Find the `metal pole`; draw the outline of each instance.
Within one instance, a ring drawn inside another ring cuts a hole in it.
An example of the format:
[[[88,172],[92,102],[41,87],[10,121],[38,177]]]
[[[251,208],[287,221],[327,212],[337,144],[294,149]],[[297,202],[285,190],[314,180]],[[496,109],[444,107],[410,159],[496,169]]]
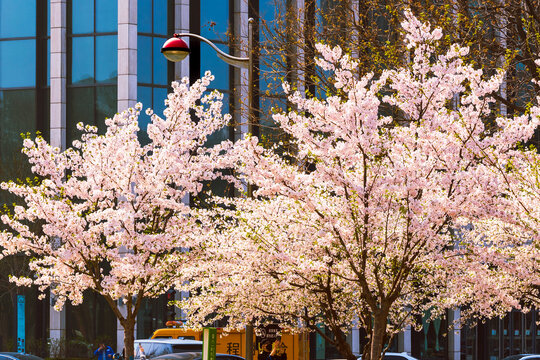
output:
[[[254,136],[254,123],[255,119],[254,102],[254,83],[253,79],[254,71],[253,36],[253,28],[255,21],[253,18],[249,18],[248,23],[248,40],[247,57],[249,58],[248,75],[248,110],[247,114],[248,128],[248,132]],[[251,321],[245,326],[245,334],[246,338],[245,342],[246,346],[245,360],[253,360],[253,354],[254,350],[253,341],[253,325]],[[252,186],[248,184],[248,196],[252,197],[253,190]]]

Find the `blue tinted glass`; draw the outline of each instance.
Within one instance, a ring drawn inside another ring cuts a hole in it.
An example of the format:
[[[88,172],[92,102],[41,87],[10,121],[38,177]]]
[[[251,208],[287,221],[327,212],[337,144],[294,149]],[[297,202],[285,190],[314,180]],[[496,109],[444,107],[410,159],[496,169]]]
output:
[[[72,33],[76,34],[87,33],[94,33],[94,0],[73,0],[72,3]]]
[[[165,108],[165,104],[164,102],[167,97],[167,89],[165,88],[154,88],[153,90],[153,94],[154,112],[159,116],[163,118],[164,117],[163,112]]]
[[[154,4],[153,9],[154,10],[153,15],[154,22],[153,23],[154,26],[153,31],[156,34],[167,35],[167,0],[154,0]]]
[[[140,0],[137,2],[138,20],[137,24],[138,28],[138,32],[151,33],[152,31],[152,0]]]
[[[200,9],[201,7],[201,35],[211,39],[215,39],[226,40],[225,35],[229,26],[229,0],[223,0],[219,1],[211,0],[201,0]]]
[[[206,70],[210,70],[215,77],[214,81],[210,85],[211,88],[224,89],[229,89],[229,65],[222,60],[218,58],[215,52],[212,48],[205,44],[201,44],[201,76]],[[218,44],[217,45],[220,49],[226,53],[228,53],[228,48],[226,45]]]
[[[36,80],[36,44],[35,40],[15,40],[11,41],[0,41],[0,87],[30,87],[35,86]]]
[[[36,36],[36,0],[0,0],[0,14],[2,15],[0,23],[0,38],[14,37]]]
[[[168,63],[166,59],[160,52],[161,48],[163,45],[164,39],[160,38],[153,38],[153,49],[152,53],[153,57],[153,84],[166,85],[168,84],[167,77],[167,65]]]
[[[142,110],[139,117],[139,128],[145,130],[146,130],[148,124],[151,118],[146,114],[146,109],[153,108],[152,99],[152,87],[138,86],[137,89],[137,100],[142,103]]]
[[[118,19],[117,10],[117,6],[118,2],[109,0],[96,0],[96,32],[116,32],[117,30]]]
[[[266,21],[273,21],[277,15],[276,12],[277,9],[274,0],[260,0],[259,5],[259,12],[261,20]]]
[[[94,37],[74,37],[72,40],[72,60],[71,83],[94,83]]]
[[[98,127],[100,133],[105,133],[106,129],[105,123],[105,119],[113,117],[117,112],[117,86],[97,86],[96,89],[96,123]]]
[[[96,82],[116,82],[117,76],[117,35],[109,35],[107,36],[96,36]]]
[[[152,84],[152,38],[147,36],[138,36],[137,48],[137,66],[138,82],[143,83]],[[162,56],[160,53],[155,56]]]

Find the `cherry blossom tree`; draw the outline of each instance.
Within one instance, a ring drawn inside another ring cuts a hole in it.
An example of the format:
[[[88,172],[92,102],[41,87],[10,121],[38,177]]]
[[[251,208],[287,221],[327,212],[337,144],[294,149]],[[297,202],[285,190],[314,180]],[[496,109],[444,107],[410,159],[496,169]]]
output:
[[[331,72],[338,95],[321,99],[307,98],[285,85],[293,110],[273,117],[290,139],[296,151],[283,154],[278,144],[270,149],[262,147],[254,136],[237,143],[238,174],[255,189],[253,198],[220,199],[222,224],[214,228],[205,245],[207,260],[194,274],[199,279],[188,284],[201,296],[192,296],[182,305],[190,309],[190,320],[194,323],[226,318],[232,328],[239,328],[248,321],[258,324],[274,320],[286,328],[317,331],[334,345],[346,359],[357,359],[346,341],[346,330],[357,324],[366,330],[369,343],[364,349],[364,359],[380,359],[392,336],[409,325],[422,326],[415,319],[428,312],[435,319],[447,310],[461,306],[463,318],[492,317],[522,306],[521,300],[525,294],[536,294],[534,268],[538,269],[539,250],[529,238],[490,237],[476,232],[471,224],[497,219],[502,222],[512,221],[516,198],[509,195],[502,177],[494,175],[489,154],[510,154],[531,137],[540,120],[540,108],[535,104],[525,114],[509,118],[499,117],[491,110],[495,100],[489,95],[498,90],[503,78],[502,70],[490,75],[464,61],[469,49],[455,45],[443,52],[436,51],[443,32],[419,21],[409,12],[405,13],[406,44],[412,61],[400,68],[386,70],[376,79],[371,73],[358,79],[354,74],[358,64],[338,47],[316,46],[324,58],[315,60],[322,70]],[[318,327],[323,323],[334,335],[328,336]],[[208,219],[216,219],[215,212],[206,211]]]
[[[83,133],[80,141],[74,141],[73,147],[63,151],[53,147],[42,138],[24,140],[24,149],[36,178],[29,183],[4,182],[1,187],[21,199],[22,205],[14,206],[10,214],[3,215],[1,219],[8,229],[0,234],[0,258],[23,253],[31,256],[30,267],[35,275],[31,277],[11,277],[19,285],[37,284],[41,291],[50,290],[56,300],[55,309],[61,309],[66,300],[75,305],[81,304],[84,290],[94,291],[103,296],[124,328],[126,357],[133,357],[134,327],[142,299],[160,296],[171,287],[173,279],[183,279],[183,268],[197,264],[186,249],[197,247],[203,236],[198,236],[204,229],[193,216],[187,199],[200,193],[205,183],[219,177],[231,143],[224,142],[209,148],[205,146],[208,136],[227,124],[231,116],[221,114],[222,95],[216,92],[204,94],[213,76],[209,73],[189,87],[187,79],[172,84],[173,91],[165,102],[167,106],[164,119],[148,110],[152,120],[147,128],[149,143],[143,146],[138,140],[140,103],[135,107],[106,120],[106,134],[98,135],[96,127],[79,125]]]

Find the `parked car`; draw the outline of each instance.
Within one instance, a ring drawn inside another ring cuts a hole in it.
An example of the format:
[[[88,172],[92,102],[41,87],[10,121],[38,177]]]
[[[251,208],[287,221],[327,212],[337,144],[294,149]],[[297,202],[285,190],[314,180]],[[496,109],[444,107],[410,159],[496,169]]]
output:
[[[386,352],[384,355],[383,360],[419,360],[409,355],[405,352],[400,353],[392,352]],[[362,359],[362,355],[361,355],[356,359],[360,360]]]
[[[186,353],[173,353],[164,355],[154,358],[154,360],[202,360],[202,352],[188,352]],[[237,355],[218,353],[216,355],[216,360],[246,360],[242,357]]]
[[[42,358],[34,355],[24,353],[10,352],[0,352],[0,360],[43,360]]]
[[[135,359],[152,359],[162,355],[177,353],[181,353],[194,352],[198,353],[202,352],[202,341],[181,339],[139,339],[134,341],[134,345]],[[141,346],[143,350],[141,353]]]
[[[540,354],[520,354],[516,355],[512,355],[505,358],[502,360],[540,360]]]

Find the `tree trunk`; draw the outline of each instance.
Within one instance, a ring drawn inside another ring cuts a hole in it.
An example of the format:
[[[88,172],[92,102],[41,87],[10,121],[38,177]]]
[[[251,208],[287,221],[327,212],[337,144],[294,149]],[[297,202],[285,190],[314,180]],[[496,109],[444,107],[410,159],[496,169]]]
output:
[[[340,327],[336,326],[331,326],[331,329],[334,335],[335,343],[336,343],[336,347],[339,352],[345,359],[350,360],[356,360],[357,356],[353,354],[350,344],[347,342],[345,334]]]
[[[374,314],[373,323],[373,327],[371,337],[370,360],[380,360],[382,353],[386,336],[387,319],[388,315],[385,312],[379,311]]]
[[[126,319],[121,323],[124,329],[124,336],[125,356],[125,360],[132,360],[134,357],[134,342],[135,338],[134,336],[135,320],[134,316]]]

